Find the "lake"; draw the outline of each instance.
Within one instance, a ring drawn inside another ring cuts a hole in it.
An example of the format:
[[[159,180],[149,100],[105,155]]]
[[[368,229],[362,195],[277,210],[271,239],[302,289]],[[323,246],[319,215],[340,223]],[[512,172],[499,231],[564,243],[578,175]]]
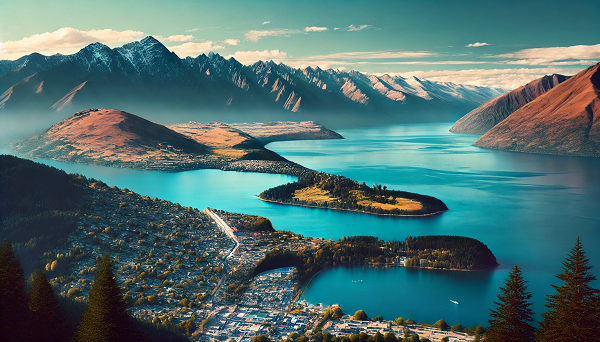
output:
[[[344,140],[303,141],[271,143],[268,147],[289,159],[312,169],[343,175],[361,182],[382,184],[391,189],[411,191],[434,196],[443,200],[449,208],[448,212],[428,218],[398,218],[339,211],[264,203],[254,197],[264,189],[294,180],[290,176],[203,170],[175,173],[140,171],[44,161],[65,171],[79,173],[153,197],[158,197],[201,209],[208,207],[269,217],[277,230],[288,230],[307,236],[338,239],[343,236],[372,235],[388,240],[420,235],[461,235],[476,238],[489,246],[501,265],[491,272],[462,272],[397,268],[340,267],[318,274],[304,295],[310,303],[339,304],[347,314],[363,308],[369,316],[381,315],[388,320],[400,316],[431,324],[442,318],[450,324],[487,324],[489,309],[513,264],[519,264],[532,292],[535,312],[542,313],[545,295],[552,293],[550,284],[559,284],[554,276],[561,271],[561,265],[579,235],[597,275],[600,264],[600,160],[592,158],[549,156],[487,150],[471,146],[478,136],[449,133],[450,124],[413,124],[384,127],[341,130]]]

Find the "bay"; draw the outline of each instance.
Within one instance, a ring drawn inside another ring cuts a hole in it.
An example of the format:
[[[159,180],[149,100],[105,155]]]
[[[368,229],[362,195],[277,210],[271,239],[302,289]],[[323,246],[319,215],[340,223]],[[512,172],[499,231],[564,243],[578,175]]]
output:
[[[450,324],[461,323],[465,325],[486,324],[490,308],[510,270],[516,263],[520,266],[533,294],[534,310],[537,314],[544,311],[544,297],[553,291],[550,284],[560,284],[554,276],[562,271],[561,264],[579,236],[596,273],[600,275],[600,160],[593,158],[555,156],[505,152],[470,146],[479,136],[449,133],[450,124],[417,124],[341,131],[346,140],[330,141],[284,142],[271,145],[274,150],[287,158],[313,169],[342,175],[363,182],[431,195],[443,200],[450,210],[444,214],[424,219],[368,217],[369,223],[347,219],[345,228],[337,227],[332,229],[342,235],[368,234],[387,239],[402,239],[409,235],[461,235],[479,239],[493,251],[501,265],[492,271],[478,272],[456,272],[429,270],[361,268],[338,268],[325,271],[317,276],[305,294],[308,302],[329,304],[338,303],[348,314],[362,308],[371,316],[382,315],[389,320],[399,316],[431,323],[443,318]],[[318,230],[307,228],[306,235],[319,236]],[[352,283],[358,279],[364,279],[365,283]],[[451,299],[462,303],[458,305],[450,303]]]
[[[254,196],[263,190],[295,179],[289,176],[204,170],[175,173],[141,171],[47,161],[42,162],[73,172],[100,179],[108,184],[202,209],[208,207],[269,217],[277,230],[288,230],[307,236],[338,239],[343,236],[372,235],[388,240],[420,235],[462,235],[478,239],[491,248],[501,265],[492,271],[478,272],[460,272],[396,268],[340,267],[323,272],[314,278],[304,297],[311,303],[340,304],[347,314],[363,308],[370,316],[381,315],[388,319],[400,316],[430,323],[442,318],[451,324],[461,323],[465,325],[485,324],[499,288],[514,264],[519,264],[534,296],[534,311],[543,312],[544,297],[552,291],[550,284],[559,284],[553,276],[561,271],[561,264],[579,235],[597,275],[600,265],[600,160],[593,158],[565,157],[504,152],[470,146],[477,136],[449,133],[450,124],[413,124],[339,131],[345,140],[303,141],[271,143],[268,147],[289,159],[312,169],[343,175],[361,182],[382,184],[390,188],[427,194],[442,199],[450,209],[447,213],[427,218],[395,218],[348,212],[264,203]],[[361,278],[364,283],[352,283]]]

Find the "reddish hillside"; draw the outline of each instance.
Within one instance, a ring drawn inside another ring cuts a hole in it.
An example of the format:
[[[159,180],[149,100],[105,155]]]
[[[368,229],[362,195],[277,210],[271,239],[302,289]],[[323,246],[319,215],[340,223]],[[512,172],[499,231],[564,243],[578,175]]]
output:
[[[523,107],[495,126],[475,142],[475,146],[511,151],[582,156],[600,156],[600,64],[596,64],[572,77]]]
[[[54,125],[42,134],[20,143],[16,147],[20,150],[28,153],[31,157],[68,160],[87,159],[98,159],[106,161],[114,161],[124,159],[133,161],[170,154],[202,155],[210,152],[209,148],[182,134],[132,114],[118,110],[104,109],[93,109],[80,112]]]
[[[566,76],[555,74],[542,77],[488,102],[480,106],[467,114],[454,124],[450,131],[456,133],[484,134],[493,127],[511,114],[564,81],[569,78]]]

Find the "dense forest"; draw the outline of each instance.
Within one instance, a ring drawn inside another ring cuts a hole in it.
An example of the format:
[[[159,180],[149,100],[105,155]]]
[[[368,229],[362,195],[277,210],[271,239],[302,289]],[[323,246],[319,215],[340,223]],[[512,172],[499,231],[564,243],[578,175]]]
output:
[[[77,227],[78,213],[81,208],[83,196],[87,188],[85,184],[87,180],[81,176],[71,175],[52,167],[8,155],[0,155],[0,239],[8,238],[13,242],[15,250],[20,259],[26,274],[30,274],[37,267],[44,252],[50,250]]]
[[[442,212],[448,210],[447,206],[439,199],[429,196],[403,191],[389,190],[386,186],[376,185],[370,186],[342,176],[313,171],[300,175],[298,181],[279,186],[266,190],[259,195],[261,199],[289,204],[306,205],[320,207],[361,211],[378,214],[403,215],[424,215]],[[320,190],[327,198],[302,199],[297,196],[299,191],[313,188]],[[398,199],[412,200],[420,203],[423,207],[415,210],[392,208],[398,203]]]
[[[432,236],[408,237],[403,241],[383,241],[371,236],[355,236],[327,242],[323,244],[316,250],[312,251],[308,250],[292,251],[277,249],[272,250],[266,254],[264,258],[258,262],[254,271],[255,275],[271,269],[294,266],[298,269],[301,283],[305,283],[318,272],[327,268],[340,265],[363,264],[398,264],[401,258],[406,258],[405,266],[412,267],[429,267],[443,269],[481,270],[494,267],[498,264],[495,257],[486,245],[475,239],[455,236]]]

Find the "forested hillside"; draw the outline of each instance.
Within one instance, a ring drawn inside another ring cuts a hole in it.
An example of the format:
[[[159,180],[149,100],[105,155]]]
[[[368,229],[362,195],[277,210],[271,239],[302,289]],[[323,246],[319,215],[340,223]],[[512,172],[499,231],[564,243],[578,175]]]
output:
[[[30,273],[36,268],[40,258],[44,252],[53,248],[63,238],[76,229],[78,212],[83,204],[82,199],[86,189],[84,185],[86,179],[81,176],[74,176],[52,167],[8,155],[0,155],[0,239],[8,238],[13,242],[16,253],[20,257],[26,275]]]

